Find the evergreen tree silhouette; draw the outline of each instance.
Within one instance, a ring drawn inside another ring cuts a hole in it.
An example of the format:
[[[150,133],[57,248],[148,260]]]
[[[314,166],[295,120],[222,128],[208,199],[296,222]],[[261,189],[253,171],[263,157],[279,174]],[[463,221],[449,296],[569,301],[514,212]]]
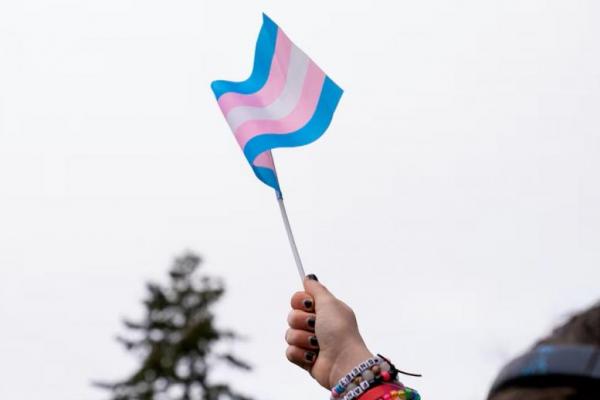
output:
[[[218,363],[224,363],[235,368],[249,370],[250,366],[228,352],[219,352],[213,347],[216,343],[225,339],[236,339],[236,335],[230,331],[217,329],[213,323],[214,315],[211,309],[213,304],[221,298],[225,290],[222,282],[205,275],[199,276],[197,271],[202,262],[200,257],[190,252],[177,258],[169,272],[169,284],[164,286],[154,283],[147,283],[148,296],[144,301],[145,309],[145,318],[138,323],[127,319],[123,322],[132,337],[118,336],[117,340],[129,351],[137,353],[141,358],[141,364],[134,373],[122,381],[111,383],[98,382],[93,384],[111,391],[112,400],[250,400],[250,398],[236,393],[225,383],[212,383],[209,379],[210,372]]]

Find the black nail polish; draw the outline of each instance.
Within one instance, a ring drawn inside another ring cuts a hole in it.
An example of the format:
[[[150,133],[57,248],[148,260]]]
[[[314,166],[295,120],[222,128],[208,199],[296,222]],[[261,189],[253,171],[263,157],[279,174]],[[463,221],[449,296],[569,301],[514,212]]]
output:
[[[317,355],[313,352],[309,351],[305,353],[305,357],[306,361],[311,362],[313,362],[316,356]]]
[[[312,300],[308,299],[305,299],[303,302],[304,307],[307,309],[312,309],[313,304]]]
[[[316,322],[316,320],[315,319],[311,317],[312,318],[308,318],[307,323],[310,328],[315,328]]]
[[[307,278],[311,280],[318,281],[319,281],[316,275],[314,274],[311,274],[307,275]]]
[[[318,341],[316,337],[317,336],[311,336],[309,339],[310,344],[313,346],[318,347],[319,345]]]

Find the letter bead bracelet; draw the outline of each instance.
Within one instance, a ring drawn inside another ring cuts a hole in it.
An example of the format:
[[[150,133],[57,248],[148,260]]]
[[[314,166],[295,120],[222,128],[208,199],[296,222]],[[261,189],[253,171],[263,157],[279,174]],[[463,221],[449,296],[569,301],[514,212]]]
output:
[[[352,400],[357,398],[372,388],[387,383],[395,383],[399,386],[398,390],[393,390],[383,395],[381,400],[390,400],[394,399],[403,400],[420,400],[419,394],[412,389],[404,387],[401,383],[396,381],[399,370],[386,358],[378,354],[377,357],[370,358],[354,367],[350,372],[343,376],[331,390],[331,395],[330,400]],[[416,377],[421,375],[405,373]]]

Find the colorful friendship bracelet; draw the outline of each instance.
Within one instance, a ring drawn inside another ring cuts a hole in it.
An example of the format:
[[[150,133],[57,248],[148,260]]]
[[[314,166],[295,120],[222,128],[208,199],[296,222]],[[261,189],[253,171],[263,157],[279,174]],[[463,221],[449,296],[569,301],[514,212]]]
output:
[[[360,364],[354,368],[337,383],[331,390],[331,400],[353,400],[364,394],[371,389],[383,384],[396,384],[398,390],[392,390],[388,392],[382,392],[375,397],[369,396],[372,400],[420,400],[420,396],[417,391],[406,387],[396,380],[399,370],[386,358],[378,354],[378,357],[372,358]],[[409,374],[415,376],[421,376],[417,374]],[[341,399],[340,395],[344,395]]]
[[[420,396],[418,392],[410,388],[405,387],[404,389],[396,390],[392,390],[377,399],[378,400],[421,400]]]
[[[417,391],[407,387],[403,387],[401,384],[395,383],[387,383],[373,388],[361,396],[360,400],[420,400],[421,398]]]
[[[382,361],[379,365],[375,365],[371,369],[364,371],[360,377],[355,378],[354,382],[348,385],[346,393],[342,400],[352,400],[357,398],[370,389],[387,382],[392,382],[396,380],[398,372],[392,364],[386,361]],[[398,381],[398,385],[403,386]]]

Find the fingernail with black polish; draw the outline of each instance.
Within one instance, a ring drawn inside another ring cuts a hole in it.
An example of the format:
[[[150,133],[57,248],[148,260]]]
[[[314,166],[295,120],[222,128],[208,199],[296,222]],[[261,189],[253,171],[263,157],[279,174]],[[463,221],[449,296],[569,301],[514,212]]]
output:
[[[307,275],[307,278],[311,280],[318,281],[319,281],[316,275],[314,274],[311,274]]]
[[[312,318],[308,318],[307,323],[310,328],[314,328],[316,324],[316,320],[315,319],[311,317]]]
[[[312,300],[308,299],[305,299],[303,302],[304,307],[307,309],[312,309],[313,304]]]
[[[311,362],[313,362],[316,356],[317,355],[313,352],[309,351],[305,353],[305,357],[306,361]]]
[[[311,336],[309,339],[310,344],[313,346],[318,347],[319,345],[318,341],[316,337],[317,336]]]

